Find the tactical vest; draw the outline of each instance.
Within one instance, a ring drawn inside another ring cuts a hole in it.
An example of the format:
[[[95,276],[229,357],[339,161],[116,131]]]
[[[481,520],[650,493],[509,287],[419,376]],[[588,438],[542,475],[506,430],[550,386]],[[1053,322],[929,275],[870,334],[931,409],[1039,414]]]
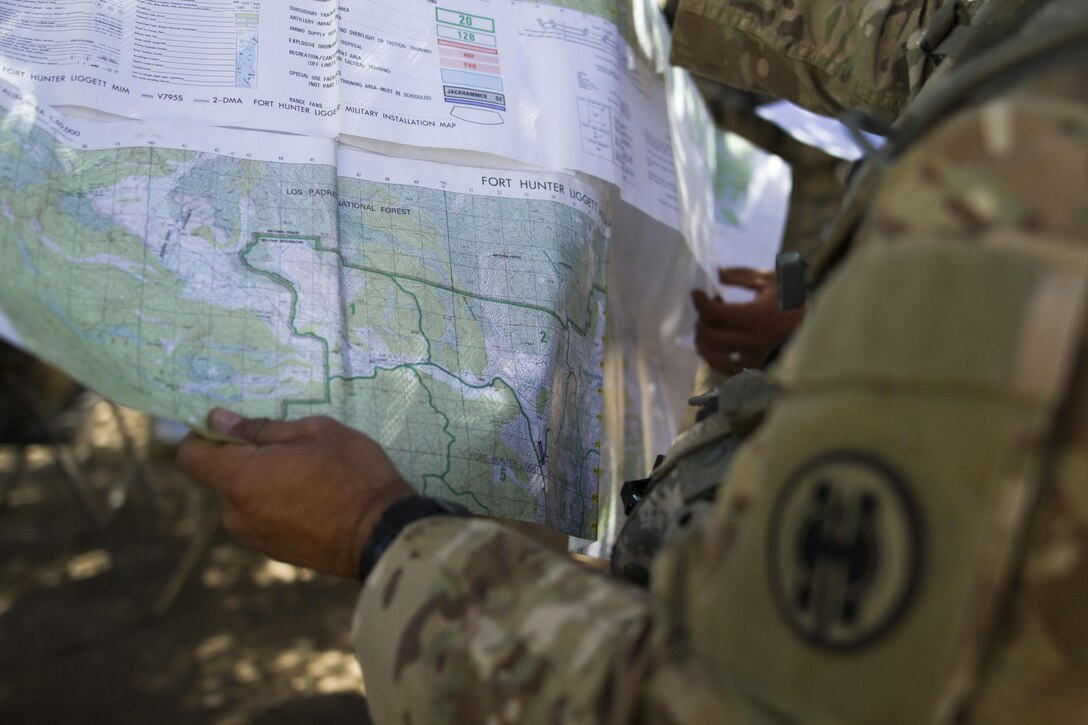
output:
[[[937,72],[929,76],[931,80],[947,72],[959,62],[974,56],[1007,37],[1020,27],[1042,4],[1037,0],[952,0],[933,13],[919,41],[919,47],[937,67]]]

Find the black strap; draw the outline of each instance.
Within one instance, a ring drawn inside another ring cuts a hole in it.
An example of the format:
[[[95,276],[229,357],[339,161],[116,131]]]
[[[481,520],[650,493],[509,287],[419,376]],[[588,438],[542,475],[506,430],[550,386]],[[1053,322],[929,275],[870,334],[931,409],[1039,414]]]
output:
[[[364,545],[359,559],[358,576],[360,582],[365,583],[366,579],[380,558],[404,528],[415,521],[432,516],[446,516],[467,517],[471,516],[471,512],[463,506],[447,501],[414,495],[400,500],[393,504],[385,511]]]

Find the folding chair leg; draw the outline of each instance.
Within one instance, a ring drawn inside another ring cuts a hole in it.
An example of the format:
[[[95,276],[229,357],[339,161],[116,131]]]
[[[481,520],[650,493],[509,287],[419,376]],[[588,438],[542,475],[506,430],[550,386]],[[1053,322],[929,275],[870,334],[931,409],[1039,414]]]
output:
[[[154,615],[161,618],[166,615],[206,554],[219,528],[220,514],[217,502],[212,498],[210,506],[206,507],[183,557],[167,582],[153,608]]]
[[[108,531],[96,515],[86,482],[70,450],[64,444],[54,443],[51,447],[66,486],[84,518],[88,522],[100,544],[110,557],[113,571],[124,580],[120,559]]]

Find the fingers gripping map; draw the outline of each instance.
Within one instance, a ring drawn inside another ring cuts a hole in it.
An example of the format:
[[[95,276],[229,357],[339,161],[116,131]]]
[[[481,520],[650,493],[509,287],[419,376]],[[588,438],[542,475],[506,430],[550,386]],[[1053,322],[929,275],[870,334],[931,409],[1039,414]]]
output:
[[[123,404],[199,424],[211,406],[224,405],[247,414],[280,417],[331,415],[373,436],[387,449],[404,475],[430,494],[456,498],[477,511],[536,521],[579,536],[593,536],[599,445],[599,398],[607,211],[589,188],[566,176],[501,172],[396,160],[341,148],[329,141],[221,129],[211,144],[195,143],[183,129],[162,124],[92,124],[63,117],[4,87],[0,150],[0,305],[22,344]]]

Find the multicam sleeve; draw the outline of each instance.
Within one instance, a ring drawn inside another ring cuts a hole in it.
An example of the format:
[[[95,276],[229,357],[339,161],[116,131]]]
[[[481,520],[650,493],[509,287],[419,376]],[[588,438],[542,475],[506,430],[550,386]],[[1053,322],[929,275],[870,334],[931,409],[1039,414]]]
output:
[[[944,4],[943,0],[681,0],[675,17],[671,62],[737,88],[766,92],[823,114],[837,116],[847,109],[858,108],[887,121],[893,120],[920,88],[932,66],[918,47],[918,38],[932,14]]]
[[[434,517],[413,524],[402,533],[373,570],[359,598],[354,621],[354,639],[363,668],[370,710],[377,723],[511,723],[534,722],[595,723],[627,722],[637,703],[636,689],[648,664],[645,637],[650,620],[646,593],[585,568],[494,522]]]

